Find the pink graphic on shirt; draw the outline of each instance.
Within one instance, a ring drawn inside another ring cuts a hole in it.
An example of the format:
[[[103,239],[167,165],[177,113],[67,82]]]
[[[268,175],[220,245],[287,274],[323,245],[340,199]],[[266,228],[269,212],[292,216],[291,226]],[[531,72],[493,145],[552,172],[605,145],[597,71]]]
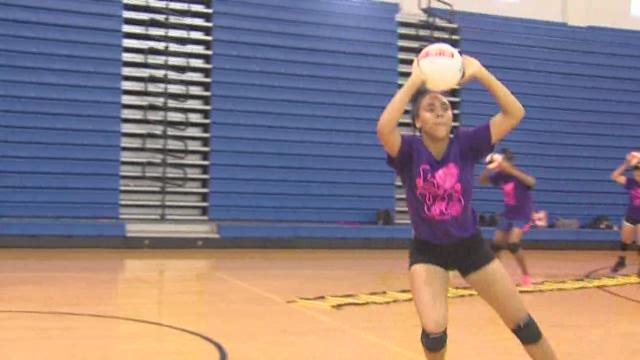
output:
[[[636,187],[630,191],[631,197],[631,199],[633,206],[636,206],[640,207],[640,187]]]
[[[429,218],[444,220],[460,215],[464,205],[464,200],[462,196],[462,187],[459,181],[459,169],[454,163],[449,163],[438,170],[433,174],[429,165],[422,165],[419,169],[419,176],[416,180],[417,195],[424,203],[424,215]]]
[[[515,192],[515,182],[511,182],[507,183],[503,183],[502,187],[504,199],[504,203],[507,205],[516,205]]]

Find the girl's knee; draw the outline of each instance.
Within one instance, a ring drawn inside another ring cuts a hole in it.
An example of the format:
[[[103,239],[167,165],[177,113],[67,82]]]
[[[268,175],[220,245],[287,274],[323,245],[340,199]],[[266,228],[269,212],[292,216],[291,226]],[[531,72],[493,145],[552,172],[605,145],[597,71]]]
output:
[[[506,247],[509,252],[513,254],[517,253],[521,248],[521,243],[519,242],[509,242]]]
[[[447,335],[447,331],[446,327],[443,331],[437,332],[428,332],[423,329],[421,333],[421,342],[424,348],[427,352],[434,353],[438,353],[442,351],[446,346],[448,336]]]
[[[525,318],[512,329],[512,331],[523,345],[533,345],[539,342],[542,338],[542,333],[537,324],[530,314],[527,314]]]

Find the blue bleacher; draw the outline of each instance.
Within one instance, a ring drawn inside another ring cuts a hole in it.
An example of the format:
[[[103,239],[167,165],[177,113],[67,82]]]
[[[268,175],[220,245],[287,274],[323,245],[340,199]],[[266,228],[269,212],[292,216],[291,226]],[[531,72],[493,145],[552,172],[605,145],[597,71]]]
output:
[[[365,28],[350,28],[349,31],[345,31],[341,28],[330,24],[320,23],[314,23],[312,28],[308,26],[308,22],[294,21],[283,22],[281,18],[254,17],[235,15],[230,13],[225,16],[218,19],[215,26],[220,26],[238,29],[258,31],[269,33],[280,33],[284,32],[310,36],[320,38],[327,40],[359,40],[367,42],[375,41],[375,43],[384,44],[393,44],[396,40],[396,35],[392,32],[383,29]],[[256,40],[255,32],[252,37]],[[259,40],[256,44],[263,44]],[[319,51],[316,55],[322,55]]]
[[[29,23],[56,25],[82,29],[98,29],[109,31],[121,30],[122,22],[122,3],[116,2],[99,2],[87,0],[75,0],[73,6],[69,6],[69,2],[62,0],[30,0],[26,1],[10,0],[4,0],[0,7],[0,19],[4,19]],[[84,42],[90,43],[89,39]]]
[[[118,181],[119,177],[117,174],[107,175],[93,175],[89,174],[81,175],[62,175],[40,174],[32,174],[27,176],[17,173],[4,173],[0,178],[0,188],[5,189],[9,188],[13,189],[21,187],[31,189],[57,189],[58,191],[62,189],[74,189],[78,187],[77,182],[84,182],[89,183],[84,189],[118,190]]]
[[[273,60],[266,58],[259,57],[260,53],[255,53],[253,57],[241,57],[230,55],[218,55],[214,56],[214,61],[219,60],[219,66],[214,62],[214,66],[218,69],[248,70],[260,73],[266,73],[288,75],[294,75],[334,79],[349,79],[355,81],[362,81],[366,84],[373,82],[386,82],[388,85],[390,76],[396,77],[397,70],[392,69],[373,69],[366,67],[366,63],[359,66],[354,66],[349,63],[345,64],[326,64],[322,62],[310,62],[311,58],[304,62],[290,62],[286,60]]]
[[[295,74],[277,73],[265,73],[261,72],[253,74],[251,78],[246,78],[246,73],[243,69],[230,67],[228,68],[214,68],[212,72],[216,82],[235,83],[244,82],[245,84],[264,85],[280,84],[281,86],[289,88],[301,88],[349,92],[350,93],[373,94],[377,95],[396,90],[396,85],[385,81],[367,81],[363,80],[355,82],[350,79],[331,77],[314,76],[306,76],[303,84],[300,83],[300,76]],[[345,60],[338,57],[342,54],[338,54],[329,59],[325,58],[316,59],[315,61],[325,61],[329,64],[333,64],[338,61],[349,64],[350,59]],[[220,44],[221,53],[227,44]],[[251,53],[255,51],[255,46],[249,46]],[[395,59],[387,67],[387,68],[396,63]],[[284,58],[290,58],[288,53],[282,56]],[[363,66],[370,66],[369,62],[365,62]],[[371,62],[379,63],[375,58]],[[230,52],[237,52],[233,48]],[[309,59],[305,55],[303,59]],[[215,107],[212,111],[218,111]],[[332,58],[334,61],[329,62]]]
[[[393,195],[393,175],[388,172],[371,126],[396,86],[385,70],[397,70],[393,56],[372,57],[393,34],[385,32],[388,25],[364,23],[365,17],[347,25],[348,12],[330,18],[308,15],[328,4],[324,1],[298,5],[292,0],[263,2],[254,1],[220,2],[217,24],[221,24],[218,58],[214,55],[214,79],[211,202],[212,218],[222,221],[220,232],[223,237],[236,238],[408,238],[411,232],[408,225],[385,227],[362,224],[375,221],[374,213],[358,213],[356,207],[381,206]],[[636,131],[640,93],[640,65],[635,61],[640,51],[629,44],[640,44],[639,32],[585,27],[573,27],[562,23],[459,12],[463,51],[477,57],[511,88],[528,110],[524,121],[497,148],[508,146],[517,154],[516,164],[538,178],[533,194],[536,209],[547,209],[551,221],[561,218],[577,218],[584,224],[597,215],[607,215],[614,223],[621,219],[628,200],[624,189],[608,177],[630,149],[638,146]],[[495,102],[479,84],[471,83],[462,92],[461,121],[465,127],[486,122],[497,110]],[[618,241],[618,232],[581,229],[534,229],[525,236],[526,241]],[[478,212],[500,212],[503,208],[501,191],[491,186],[476,186],[473,203]],[[352,38],[367,42],[368,35],[381,32],[378,40],[371,40],[373,52],[358,45],[347,50],[342,44]],[[265,45],[259,36],[251,33],[261,28],[273,35],[275,40]],[[317,33],[306,29],[304,23],[317,23]],[[353,33],[336,30],[337,26],[353,26]],[[492,238],[494,229],[485,228],[484,237]],[[326,51],[336,54],[315,59]],[[362,1],[348,7],[362,9]],[[256,6],[245,10],[247,2]],[[305,43],[304,36],[314,40]]]
[[[276,181],[286,181],[307,183],[310,182],[320,182],[350,184],[358,185],[385,184],[392,187],[394,175],[391,171],[383,171],[375,172],[371,171],[349,170],[335,170],[313,169],[300,168],[288,169],[256,166],[248,168],[247,167],[227,165],[217,165],[210,170],[212,179],[210,187],[216,188],[216,182],[220,180],[230,180],[238,182],[246,181],[265,180],[265,185],[269,180]],[[389,200],[392,201],[393,196],[389,195]]]
[[[42,114],[23,112],[21,113],[11,113],[12,116],[0,117],[0,126],[8,128],[46,129],[65,130],[69,131],[80,130],[114,132],[119,131],[120,125],[109,120],[108,116],[103,117],[97,115],[90,118],[82,116]]]
[[[375,134],[375,123],[384,106],[397,87],[396,5],[363,1],[334,1],[304,2],[288,0],[257,1],[253,0],[223,1],[214,3],[215,40],[213,47],[210,178],[210,218],[218,221],[335,223],[340,221],[374,222],[377,209],[393,207],[393,174],[384,162],[385,157]]]
[[[296,195],[347,196],[355,197],[362,196],[366,196],[372,193],[384,194],[392,189],[392,185],[339,183],[333,182],[297,182],[275,181],[268,181],[260,179],[240,181],[226,180],[216,181],[215,186],[212,186],[210,190],[212,194],[243,194],[247,193],[260,194],[283,195]]]
[[[266,113],[258,109],[254,112],[246,111],[234,111],[234,109],[216,109],[212,111],[212,116],[217,117],[215,123],[221,125],[252,126],[271,127],[276,129],[280,128],[285,129],[325,130],[329,127],[339,133],[343,131],[354,132],[367,132],[373,134],[373,130],[366,127],[370,120],[355,118],[329,118],[317,115],[303,114],[298,115],[294,114],[288,114]],[[380,149],[379,145],[375,144],[369,144],[370,148],[374,146]],[[300,142],[298,139],[291,142]],[[211,146],[217,146],[213,142]],[[340,145],[341,146],[348,146],[348,144]],[[324,139],[318,139],[319,142]]]
[[[115,156],[119,155],[119,150],[112,147],[106,146],[76,145],[72,145],[52,144],[46,145],[26,143],[17,143],[7,143],[7,148],[4,152],[4,156],[17,159],[32,159],[45,158],[63,160],[61,159],[80,160],[87,160],[106,161],[113,160]]]
[[[550,218],[578,218],[583,224],[598,215],[605,215],[617,223],[623,216],[629,198],[623,188],[609,179],[610,172],[622,162],[626,153],[639,145],[635,129],[639,113],[636,105],[640,97],[640,67],[635,60],[639,50],[627,44],[640,43],[640,32],[627,31],[621,36],[590,27],[576,27],[550,22],[461,12],[457,18],[461,27],[462,48],[468,53],[478,58],[513,90],[526,107],[527,113],[520,126],[496,147],[508,146],[516,153],[516,163],[538,179],[533,194],[536,208],[548,210]],[[461,114],[463,124],[474,125],[485,121],[497,111],[492,99],[477,83],[463,89]],[[501,193],[496,189],[479,187],[475,190],[474,205],[480,211],[501,211]],[[578,232],[576,236],[603,236],[617,241],[616,233],[594,231],[594,235]],[[570,237],[566,231],[562,237]]]
[[[331,91],[290,87],[286,87],[281,84],[268,86],[254,85],[249,88],[244,84],[226,83],[218,80],[212,87],[213,91],[231,97],[242,97],[254,99],[271,100],[275,101],[280,100],[295,102],[315,104],[347,105],[378,108],[374,104],[378,104],[387,100],[384,95],[376,94],[368,94],[361,92],[356,93],[339,91],[335,90]]]
[[[313,223],[332,224],[338,224],[346,222],[358,224],[371,224],[375,222],[376,218],[375,210],[368,211],[358,210],[324,209],[325,210],[311,209],[292,209],[268,208],[239,207],[231,206],[223,207],[217,206],[213,206],[209,208],[209,215],[221,224],[229,222],[237,223],[239,221],[243,222],[238,226],[249,225],[259,223],[270,222],[272,226],[278,223],[285,223],[292,226],[300,226],[309,225]],[[219,231],[220,235],[224,237],[224,233]],[[389,207],[394,204],[390,203]],[[331,226],[326,227],[328,230]]]
[[[63,0],[5,0],[0,5],[0,123],[0,236],[124,236],[124,223],[119,220],[120,123],[121,102],[122,34],[122,3],[81,0],[70,2]]]
[[[331,157],[309,156],[304,155],[298,156],[283,155],[241,154],[229,152],[220,152],[218,155],[211,163],[214,168],[217,165],[241,166],[249,168],[256,167],[268,167],[282,169],[286,171],[289,169],[297,169],[301,168],[310,169],[335,170],[339,171],[344,170],[346,165],[353,171],[361,170],[368,171],[370,175],[384,174],[387,170],[383,159],[357,159],[341,157]],[[259,176],[259,171],[253,174]]]
[[[369,240],[374,239],[407,239],[411,236],[411,232],[408,226],[388,226],[382,227],[373,225],[351,224],[337,224],[333,225],[321,224],[284,224],[280,223],[266,224],[241,224],[225,223],[219,225],[219,232],[224,239],[230,238],[249,239],[255,238],[264,239],[281,239],[285,238],[300,239],[365,239]]]
[[[259,239],[267,241],[261,246],[269,246],[267,242],[272,241],[277,247],[281,244],[283,239],[294,239],[299,240],[299,246],[317,247],[348,246],[365,247],[374,240],[384,240],[387,247],[406,246],[406,242],[411,236],[411,228],[407,225],[383,226],[356,224],[303,224],[281,223],[255,223],[251,224],[223,223],[218,226],[221,237],[225,239],[238,240]],[[526,247],[536,243],[544,247],[556,243],[598,243],[618,241],[619,234],[614,231],[579,229],[531,229],[522,237]],[[482,237],[488,240],[494,237],[495,228],[481,228]],[[402,243],[389,242],[389,240],[402,240]],[[342,242],[326,242],[337,239]],[[355,242],[363,239],[367,242]]]
[[[90,54],[86,55],[92,57],[68,56],[64,53],[56,55],[49,53],[43,53],[36,51],[32,51],[28,48],[23,51],[13,51],[0,45],[0,65],[14,67],[16,72],[33,69],[36,73],[41,73],[43,78],[55,76],[59,74],[57,71],[62,71],[66,70],[71,72],[74,78],[84,79],[85,75],[91,81],[92,75],[108,75],[121,77],[122,58],[116,59],[112,57],[97,58]],[[26,82],[32,77],[26,75]],[[11,76],[8,73],[2,76]]]
[[[303,154],[307,156],[340,156],[358,159],[358,158],[367,159],[375,158],[384,159],[385,155],[379,146],[366,144],[332,144],[332,146],[319,146],[315,143],[292,141],[277,141],[257,139],[220,138],[212,145],[213,151],[222,151],[235,152],[240,154],[258,151],[262,154],[277,154],[298,155]]]
[[[93,39],[91,43],[118,46],[122,45],[112,35],[108,30],[84,29],[77,27],[54,25],[48,25],[36,22],[23,22],[11,17],[8,21],[5,13],[4,16],[0,15],[0,26],[4,30],[3,35],[21,38],[29,38],[47,40],[55,40],[72,41],[82,43],[88,43],[86,39]]]
[[[125,234],[125,227],[123,222],[111,220],[69,220],[47,219],[31,219],[27,221],[13,220],[2,219],[0,223],[2,230],[1,235],[15,237],[57,237],[109,237],[122,238]],[[22,241],[15,246],[23,246]]]
[[[286,22],[291,21],[307,25],[308,29],[314,29],[316,24],[324,26],[333,26],[343,30],[358,29],[372,29],[396,33],[396,26],[394,17],[398,9],[397,5],[385,4],[372,4],[367,1],[319,1],[317,5],[310,5],[305,2],[286,2],[273,0],[269,1],[238,1],[220,0],[215,3],[215,14],[221,14],[220,18],[230,15],[275,20]],[[217,23],[218,16],[214,16],[214,23]]]
[[[98,221],[98,219],[115,220],[113,214],[118,212],[119,208],[117,204],[106,205],[89,203],[71,204],[54,203],[49,201],[38,203],[34,203],[25,204],[22,200],[15,202],[5,202],[0,205],[0,218],[7,219],[27,219],[35,222],[39,219],[84,219]]]
[[[395,176],[385,163],[385,155],[375,135],[375,121],[398,85],[397,4],[363,0],[218,0],[214,2],[214,26],[209,167],[209,217],[219,223],[222,237],[239,238],[406,239],[412,233],[408,225],[375,226],[377,209],[394,207]],[[124,224],[119,220],[122,78],[122,1],[4,0],[0,9],[0,236],[124,236]],[[621,219],[628,200],[624,189],[607,178],[631,148],[638,148],[637,134],[640,94],[640,32],[626,30],[569,26],[562,23],[459,12],[463,51],[480,58],[521,99],[528,111],[524,121],[497,148],[508,145],[517,155],[516,163],[539,180],[533,192],[536,208],[548,210],[551,219],[576,218],[584,223],[598,215],[608,215],[615,223]],[[465,127],[486,122],[497,110],[492,98],[477,84],[470,84],[462,90],[461,121]],[[612,231],[546,229],[530,231],[525,240],[616,241],[619,235]],[[478,212],[500,212],[503,206],[500,189],[476,186],[473,203]],[[494,229],[483,229],[484,237],[491,237]]]

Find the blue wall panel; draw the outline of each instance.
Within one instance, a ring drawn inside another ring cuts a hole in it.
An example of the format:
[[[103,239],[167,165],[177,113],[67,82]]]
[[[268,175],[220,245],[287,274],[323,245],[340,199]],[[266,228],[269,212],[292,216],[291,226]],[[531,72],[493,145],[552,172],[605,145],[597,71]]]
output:
[[[548,210],[551,218],[565,217],[578,218],[584,223],[598,215],[607,215],[615,222],[623,216],[627,201],[626,190],[609,179],[610,172],[622,162],[626,153],[638,146],[638,122],[640,94],[640,64],[637,60],[640,50],[631,44],[640,44],[640,32],[587,27],[575,27],[564,24],[462,12],[458,17],[462,39],[461,46],[469,54],[475,56],[484,64],[516,94],[527,110],[527,114],[520,125],[496,147],[509,146],[516,154],[516,163],[538,179],[534,195],[536,208]],[[461,119],[464,124],[473,125],[484,122],[498,110],[493,99],[476,83],[465,87],[462,93]],[[500,191],[477,188],[474,203],[478,211],[502,211]]]
[[[215,220],[329,222],[335,223],[342,221],[373,222],[378,208],[394,208],[394,174],[385,164],[383,151],[374,132],[378,116],[397,87],[397,6],[365,0],[351,1],[327,0],[314,1],[272,0],[217,0],[214,5],[214,21],[210,191],[210,217]]]
[[[78,235],[124,235],[123,224],[105,225],[104,219],[118,219],[119,185],[122,45],[122,2],[86,0],[1,0],[0,5],[0,118],[0,215],[5,221],[19,221],[11,226],[1,226],[0,233],[4,233],[34,235]],[[83,222],[67,222],[57,227],[55,220],[81,218]],[[36,230],[27,232],[30,219],[35,223]],[[91,219],[100,219],[101,225],[91,226]],[[66,225],[69,232],[62,231]]]

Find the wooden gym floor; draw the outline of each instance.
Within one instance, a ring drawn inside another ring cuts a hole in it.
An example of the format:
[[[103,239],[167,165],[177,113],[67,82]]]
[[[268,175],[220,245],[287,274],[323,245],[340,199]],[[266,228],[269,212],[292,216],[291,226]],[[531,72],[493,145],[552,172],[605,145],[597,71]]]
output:
[[[420,326],[411,301],[399,301],[386,304],[365,304],[330,307],[347,299],[381,299],[371,293],[395,292],[406,297],[408,287],[405,250],[19,250],[3,250],[0,256],[0,352],[3,360],[46,359],[174,359],[187,360],[210,359],[256,360],[363,359],[423,359],[419,340]],[[528,251],[527,255],[535,282],[551,281],[545,289],[522,294],[525,302],[556,349],[560,359],[637,359],[640,352],[640,281],[635,275],[638,265],[637,253],[629,253],[628,266],[617,279],[604,278],[608,285],[626,281],[627,285],[569,290],[546,291],[565,280],[590,276],[597,279],[608,275],[605,269],[613,263],[617,254],[610,251]],[[448,359],[527,359],[515,338],[486,304],[476,296],[450,297]],[[461,278],[452,272],[450,284],[454,287],[466,286]],[[517,280],[517,270],[512,260],[505,264]]]

